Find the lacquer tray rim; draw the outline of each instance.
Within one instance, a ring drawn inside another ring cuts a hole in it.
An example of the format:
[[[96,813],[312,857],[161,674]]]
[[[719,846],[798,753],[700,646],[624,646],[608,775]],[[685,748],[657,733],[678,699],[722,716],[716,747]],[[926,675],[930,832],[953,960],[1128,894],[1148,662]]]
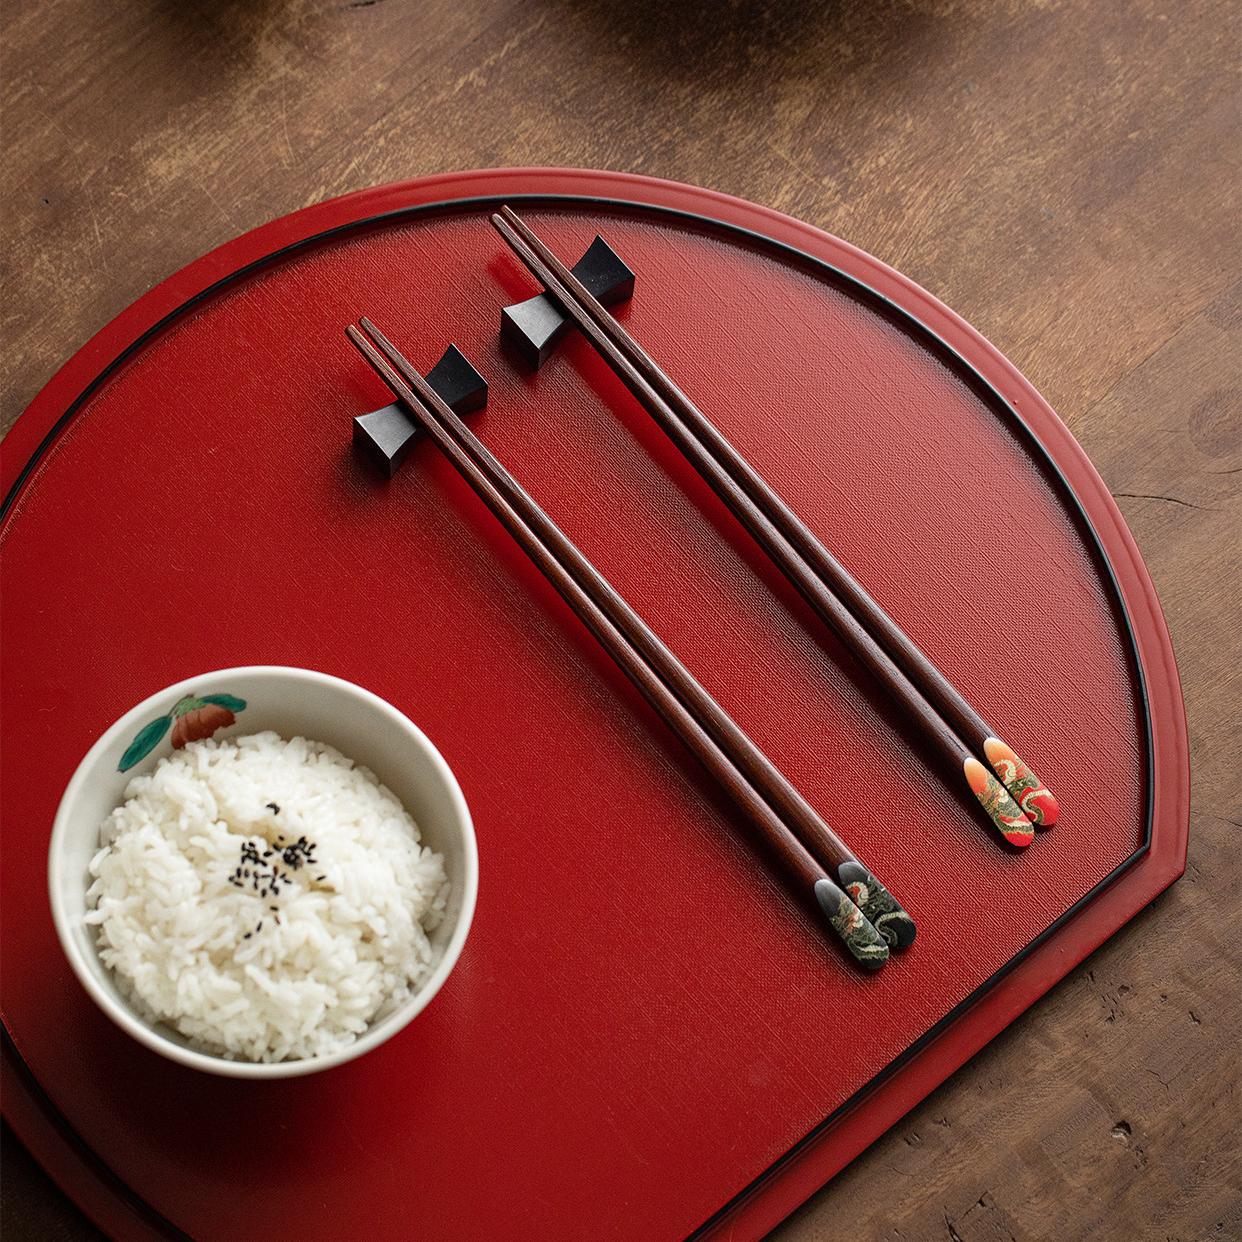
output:
[[[1172,649],[1154,590],[1121,514],[1077,442],[1039,394],[993,346],[929,293],[880,261],[823,231],[773,210],[709,190],[630,174],[531,168],[452,173],[354,192],[282,217],[222,245],[164,280],[124,310],[66,362],[31,403],[0,446],[1,524],[13,515],[45,452],[102,381],[195,303],[268,264],[339,236],[412,218],[510,203],[586,204],[614,210],[649,210],[761,245],[833,279],[915,332],[982,388],[1035,450],[1089,542],[1096,568],[1109,586],[1124,636],[1145,724],[1145,833],[1139,847],[1007,963],[700,1227],[696,1238],[765,1232],[868,1145],[1183,872],[1189,813],[1189,775],[1184,713]],[[66,1190],[103,1225],[115,1211],[150,1236],[187,1236],[120,1180],[76,1133],[30,1072],[4,1023],[5,1115]],[[1141,610],[1138,624],[1114,556],[1120,556]],[[1048,440],[1067,458],[1087,497],[1072,483]],[[1072,928],[1072,948],[1058,957],[1053,942]],[[946,1048],[944,1035],[970,1027],[955,1049]],[[1157,813],[1157,799],[1170,802],[1167,831]],[[1113,917],[1105,919],[1098,903],[1106,896]],[[857,1110],[864,1097],[871,1103],[864,1117]],[[802,246],[833,253],[836,262]],[[1114,542],[1111,555],[1099,522]],[[1153,678],[1144,657],[1156,665]]]

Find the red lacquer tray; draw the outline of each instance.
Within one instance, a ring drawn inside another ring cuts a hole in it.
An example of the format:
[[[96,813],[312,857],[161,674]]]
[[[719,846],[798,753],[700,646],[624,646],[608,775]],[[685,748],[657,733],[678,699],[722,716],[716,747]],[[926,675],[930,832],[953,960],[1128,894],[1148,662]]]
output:
[[[1173,655],[1147,572],[1108,492],[1064,426],[1014,369],[960,319],[900,275],[841,241],[766,209],[697,189],[616,174],[524,170],[457,174],[363,192],[300,212],[231,242],[155,288],[84,347],[41,393],[3,444],[3,906],[6,1111],[36,1153],[89,1213],[115,1234],[129,1236],[581,1239],[756,1235],[779,1220],[1174,879],[1184,866],[1188,811],[1187,739]],[[482,863],[478,914],[461,963],[426,1013],[378,1052],[323,1075],[264,1085],[205,1077],[152,1056],[107,1022],[75,982],[53,936],[43,876],[50,823],[63,785],[98,732],[157,687],[210,668],[255,663],[303,664],[357,681],[397,704],[425,729],[456,771],[475,815]],[[473,425],[915,914],[920,940],[875,978],[857,974],[730,825],[734,813],[449,468],[424,444],[389,484],[372,476],[350,451],[351,418],[389,399],[342,335],[366,311],[426,370],[453,340],[491,381],[491,403]],[[521,369],[497,342],[500,307],[537,291],[486,220],[507,199],[568,259],[602,231],[638,274],[622,319],[1057,792],[1063,822],[1020,857],[1003,851],[869,684],[581,339],[569,338],[537,375]]]

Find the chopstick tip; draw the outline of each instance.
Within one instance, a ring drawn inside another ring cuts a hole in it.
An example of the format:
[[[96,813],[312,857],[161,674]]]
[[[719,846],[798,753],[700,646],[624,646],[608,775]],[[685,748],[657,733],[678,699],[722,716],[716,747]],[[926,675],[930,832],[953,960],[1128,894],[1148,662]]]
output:
[[[833,929],[857,963],[869,970],[878,970],[888,961],[889,949],[884,938],[848,895],[833,881],[825,877],[815,881],[814,892],[818,903]]]
[[[855,858],[841,864],[837,871],[837,877],[844,891],[879,933],[890,949],[903,950],[916,939],[916,926],[914,920],[884,885],[866,866]]]
[[[988,762],[1002,783],[1036,830],[1051,828],[1059,819],[1059,806],[1053,794],[1014,751],[999,738],[990,737],[985,740],[983,748]]]
[[[997,778],[977,759],[971,756],[964,760],[963,769],[969,787],[1002,836],[1009,844],[1019,848],[1028,847],[1034,837],[1034,830],[1030,821]]]

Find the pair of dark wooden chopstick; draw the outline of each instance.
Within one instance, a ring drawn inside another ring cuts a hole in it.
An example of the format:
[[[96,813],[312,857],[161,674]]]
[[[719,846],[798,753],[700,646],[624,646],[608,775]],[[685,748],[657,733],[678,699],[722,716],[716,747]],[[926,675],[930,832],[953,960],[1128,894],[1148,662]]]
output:
[[[866,967],[877,968],[887,960],[890,947],[903,948],[914,940],[914,922],[896,900],[562,532],[497,459],[437,395],[424,378],[365,317],[347,335],[385,382],[646,698],[733,799],[816,902],[855,959]]]
[[[509,207],[492,216],[492,224],[579,329],[795,587],[932,742],[953,771],[960,774],[1005,840],[1020,848],[1030,843],[1036,827],[1051,827],[1059,812],[1051,793],[942,674],[643,349]]]

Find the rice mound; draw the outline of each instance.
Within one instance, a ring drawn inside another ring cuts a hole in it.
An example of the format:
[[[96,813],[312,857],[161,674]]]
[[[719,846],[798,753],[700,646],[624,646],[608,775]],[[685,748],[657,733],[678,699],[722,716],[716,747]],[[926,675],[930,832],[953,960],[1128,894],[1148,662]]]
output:
[[[421,845],[414,820],[373,774],[322,743],[265,732],[240,738],[192,742],[128,784],[125,800],[101,826],[101,848],[91,862],[87,921],[98,926],[98,950],[121,990],[145,1019],[170,1025],[199,1050],[234,1060],[275,1061],[313,1057],[341,1050],[421,986],[436,963],[428,935],[442,918],[448,891],[442,857]],[[272,868],[281,876],[272,890]]]

